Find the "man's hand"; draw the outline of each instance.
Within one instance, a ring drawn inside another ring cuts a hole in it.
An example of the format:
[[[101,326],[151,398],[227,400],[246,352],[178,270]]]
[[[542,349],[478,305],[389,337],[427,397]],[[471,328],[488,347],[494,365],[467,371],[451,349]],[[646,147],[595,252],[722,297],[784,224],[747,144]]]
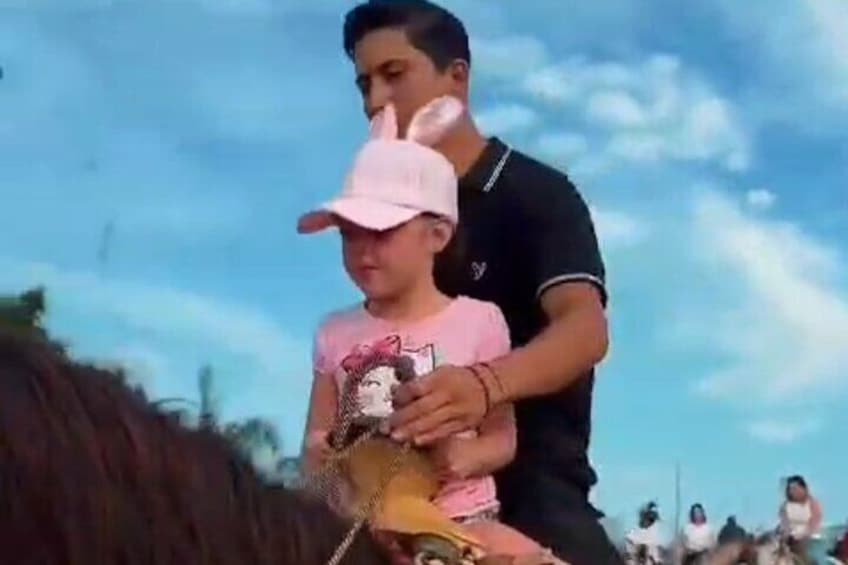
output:
[[[416,445],[428,445],[459,432],[476,428],[487,414],[487,393],[481,380],[475,377],[470,369],[452,366],[443,366],[428,374],[401,385],[395,390],[394,397],[395,411],[389,419],[392,437],[399,441],[413,440]]]

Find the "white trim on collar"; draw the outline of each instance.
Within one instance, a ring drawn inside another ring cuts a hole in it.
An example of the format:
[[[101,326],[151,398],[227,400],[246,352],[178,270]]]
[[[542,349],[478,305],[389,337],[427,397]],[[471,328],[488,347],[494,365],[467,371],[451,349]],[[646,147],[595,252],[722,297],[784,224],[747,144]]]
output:
[[[512,148],[508,146],[500,158],[482,189],[483,192],[487,193],[492,190],[499,179],[508,160],[512,153]]]

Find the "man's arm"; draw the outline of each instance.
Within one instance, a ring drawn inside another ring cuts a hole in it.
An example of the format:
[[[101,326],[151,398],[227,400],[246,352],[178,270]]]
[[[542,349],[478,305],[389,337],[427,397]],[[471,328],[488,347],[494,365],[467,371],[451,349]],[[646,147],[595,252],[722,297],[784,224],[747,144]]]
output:
[[[492,365],[503,384],[508,401],[549,394],[562,390],[583,376],[605,356],[608,346],[608,333],[605,313],[606,293],[604,285],[605,271],[589,209],[575,187],[563,176],[553,174],[540,185],[524,192],[523,213],[530,263],[529,275],[548,323],[546,329],[527,344]]]
[[[477,380],[467,378],[468,368],[443,367],[422,378],[399,387],[395,394],[396,412],[391,416],[392,436],[399,440],[413,437],[417,443],[427,444],[462,430],[477,427],[492,405],[559,391],[585,375],[605,355],[608,345],[605,305],[604,269],[594,228],[588,208],[576,189],[565,177],[552,172],[536,186],[528,187],[515,214],[520,223],[521,245],[527,252],[527,264],[519,275],[529,277],[528,285],[537,289],[536,296],[548,323],[545,329],[527,344],[490,363],[492,371],[482,371],[485,383],[483,392]]]
[[[550,322],[547,328],[527,345],[492,363],[492,367],[503,385],[503,395],[494,397],[495,402],[511,402],[530,397],[549,394],[565,388],[577,380],[604,358],[608,348],[608,335],[606,318],[598,290],[593,284],[584,282],[561,283],[547,290],[542,297],[542,307]]]

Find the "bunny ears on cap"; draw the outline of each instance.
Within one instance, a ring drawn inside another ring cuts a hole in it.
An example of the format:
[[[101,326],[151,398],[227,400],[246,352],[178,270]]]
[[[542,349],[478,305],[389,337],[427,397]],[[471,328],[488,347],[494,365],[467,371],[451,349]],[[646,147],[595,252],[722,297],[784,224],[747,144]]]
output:
[[[432,146],[442,139],[459,121],[465,110],[463,105],[456,97],[444,96],[432,101],[418,110],[410,120],[404,139],[428,146]],[[372,118],[369,133],[371,139],[381,139],[386,140],[399,139],[399,131],[396,112],[393,105],[388,105]]]
[[[458,222],[457,195],[457,178],[454,168],[444,156],[429,147],[442,139],[459,121],[465,110],[463,104],[454,97],[441,97],[419,109],[410,121],[405,138],[398,138],[398,124],[394,106],[388,106],[371,120],[369,140],[358,153],[341,194],[318,209],[301,217],[298,222],[298,232],[311,233],[336,225],[340,218],[370,230],[383,231],[396,227],[423,213],[433,213],[454,223]]]

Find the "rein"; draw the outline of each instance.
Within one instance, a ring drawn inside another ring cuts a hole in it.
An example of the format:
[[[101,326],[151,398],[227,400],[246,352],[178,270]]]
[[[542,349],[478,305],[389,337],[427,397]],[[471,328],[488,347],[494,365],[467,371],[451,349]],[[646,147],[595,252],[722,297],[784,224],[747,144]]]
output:
[[[341,465],[360,446],[379,435],[384,418],[371,423],[356,438],[349,442],[347,437],[353,425],[358,406],[358,387],[364,377],[374,365],[385,364],[393,366],[401,383],[414,377],[414,370],[404,357],[377,355],[372,361],[348,376],[342,396],[338,420],[331,434],[331,445],[335,451],[321,467],[303,481],[302,487],[323,496],[328,499],[332,479],[338,476]],[[377,487],[365,503],[357,510],[354,522],[325,565],[338,565],[344,557],[358,534],[381,502],[389,485],[403,465],[412,448],[412,442],[406,442],[381,472]]]

